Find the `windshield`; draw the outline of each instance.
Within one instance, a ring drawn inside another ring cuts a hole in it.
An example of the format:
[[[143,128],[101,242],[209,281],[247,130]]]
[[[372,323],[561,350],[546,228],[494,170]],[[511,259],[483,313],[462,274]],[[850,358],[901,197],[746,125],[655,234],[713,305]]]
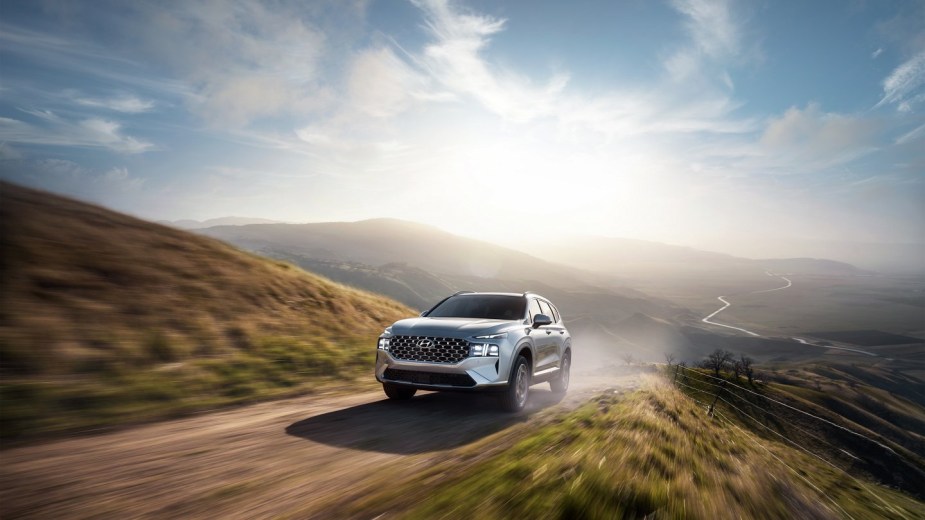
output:
[[[427,317],[449,317],[509,320],[520,320],[525,316],[526,301],[522,296],[467,294],[452,297],[443,302],[429,312]]]

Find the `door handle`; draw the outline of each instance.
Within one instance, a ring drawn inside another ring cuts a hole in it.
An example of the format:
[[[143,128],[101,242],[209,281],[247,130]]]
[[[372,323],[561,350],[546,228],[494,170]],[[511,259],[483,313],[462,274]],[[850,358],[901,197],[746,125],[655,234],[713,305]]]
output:
[[[560,334],[564,334],[566,332],[564,331],[559,331]]]
[[[547,335],[549,335],[553,332],[548,330],[546,331]]]

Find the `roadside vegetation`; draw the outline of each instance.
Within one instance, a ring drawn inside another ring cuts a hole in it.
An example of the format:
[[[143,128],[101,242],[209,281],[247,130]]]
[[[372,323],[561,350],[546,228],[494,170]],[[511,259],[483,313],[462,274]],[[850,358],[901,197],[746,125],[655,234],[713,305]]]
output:
[[[389,299],[336,284],[291,265],[254,256],[217,241],[143,221],[83,203],[3,183],[0,210],[0,263],[3,289],[0,298],[0,439],[6,441],[164,417],[225,405],[314,391],[326,382],[352,384],[351,378],[368,374],[373,362],[375,338],[388,323],[417,313]]]
[[[655,378],[643,389],[622,397],[614,394],[602,395],[575,411],[552,419],[544,426],[527,433],[507,449],[484,458],[479,455],[492,438],[468,449],[464,456],[475,462],[448,461],[422,470],[420,474],[401,485],[385,487],[353,501],[339,513],[345,517],[383,514],[382,518],[464,518],[477,511],[480,518],[560,518],[564,519],[667,518],[701,519],[730,518],[921,518],[925,511],[923,503],[903,493],[867,482],[861,485],[818,460],[777,441],[763,438],[739,420],[707,416],[706,410],[661,378]]]

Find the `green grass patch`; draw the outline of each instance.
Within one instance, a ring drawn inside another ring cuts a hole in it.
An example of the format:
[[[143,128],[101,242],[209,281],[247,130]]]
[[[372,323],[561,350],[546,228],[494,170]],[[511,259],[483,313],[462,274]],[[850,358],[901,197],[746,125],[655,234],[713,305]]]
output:
[[[456,468],[454,460],[425,469],[420,475],[353,501],[341,515],[369,517],[385,512],[405,518],[467,518],[476,513],[479,518],[540,518],[589,519],[838,518],[846,512],[855,518],[878,518],[900,513],[912,519],[921,514],[923,504],[903,494],[871,484],[878,496],[889,504],[889,511],[866,490],[810,457],[710,417],[683,394],[661,383],[624,397],[605,395],[532,431],[499,454]],[[809,483],[825,491],[826,498],[786,467],[798,468]],[[478,459],[478,446],[466,449]]]
[[[352,342],[338,344],[325,340],[312,341],[286,336],[269,336],[254,339],[250,349],[232,351],[210,358],[192,358],[185,361],[153,364],[148,363],[84,362],[84,370],[73,375],[25,379],[5,378],[0,384],[0,440],[14,441],[62,433],[103,428],[121,424],[176,416],[199,410],[311,392],[327,382],[351,381],[366,376],[370,381],[374,355],[370,342]],[[173,348],[162,345],[150,352],[171,353]],[[162,336],[155,343],[166,341]]]

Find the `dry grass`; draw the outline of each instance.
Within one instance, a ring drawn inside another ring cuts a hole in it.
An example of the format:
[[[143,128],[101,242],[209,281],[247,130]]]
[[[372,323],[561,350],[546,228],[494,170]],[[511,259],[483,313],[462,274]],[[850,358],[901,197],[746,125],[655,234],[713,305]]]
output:
[[[217,241],[140,220],[72,200],[3,183],[0,187],[0,284],[0,371],[2,375],[3,427],[0,433],[5,438],[99,425],[305,390],[309,384],[324,376],[347,377],[371,365],[375,338],[386,324],[415,312],[389,299],[342,286],[288,264],[256,257]]]

